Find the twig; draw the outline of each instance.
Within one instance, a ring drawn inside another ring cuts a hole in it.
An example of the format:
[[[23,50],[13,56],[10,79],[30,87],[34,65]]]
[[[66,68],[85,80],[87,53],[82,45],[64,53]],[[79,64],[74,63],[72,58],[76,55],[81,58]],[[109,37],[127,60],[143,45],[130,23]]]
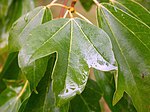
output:
[[[65,10],[63,9],[66,9],[62,7],[60,12],[59,17],[63,17],[64,16],[64,12]],[[63,5],[67,5],[68,0],[64,0],[64,1]]]
[[[67,14],[68,16],[69,11],[67,10],[64,15],[63,18],[66,18]]]
[[[74,7],[77,1],[78,0],[72,0],[71,5],[71,7]]]
[[[89,23],[91,24],[93,23],[89,21],[89,20],[79,13],[75,11],[74,13],[76,14],[83,19]]]

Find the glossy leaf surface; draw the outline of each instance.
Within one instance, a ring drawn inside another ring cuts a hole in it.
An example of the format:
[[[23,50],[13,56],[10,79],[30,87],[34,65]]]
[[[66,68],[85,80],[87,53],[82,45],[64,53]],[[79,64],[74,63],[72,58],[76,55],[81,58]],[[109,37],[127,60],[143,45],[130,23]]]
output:
[[[150,20],[149,22],[150,18],[150,12],[145,8],[134,1],[130,0],[116,0],[118,1],[114,1],[114,5],[120,8],[124,8],[124,11],[130,12],[133,16],[142,21],[147,25],[150,26]]]
[[[56,101],[57,105],[61,105],[77,94],[80,94],[83,90],[86,84],[88,77],[89,68],[92,67],[102,71],[106,71],[115,70],[118,68],[113,65],[115,63],[110,40],[106,33],[102,30],[80,19],[75,19],[71,18],[73,19],[65,19],[53,20],[42,25],[41,25],[33,30],[30,35],[25,46],[22,48],[19,54],[19,64],[21,68],[33,62],[38,59],[42,58],[51,54],[55,52],[57,53],[56,63],[53,72],[53,90],[56,97]]]
[[[121,97],[122,97],[124,92],[127,92],[131,98],[135,107],[136,107],[137,111],[143,111],[148,112],[150,103],[150,95],[146,94],[150,92],[149,86],[150,86],[149,80],[150,80],[150,50],[150,28],[142,22],[131,16],[114,6],[107,4],[103,4],[104,6],[98,8],[98,20],[101,27],[107,32],[110,37],[112,41],[113,46],[113,50],[119,67],[118,70],[118,75],[115,80],[116,80],[117,88],[114,98],[113,102],[114,104],[118,102]]]
[[[14,52],[18,51],[21,47],[22,46],[23,46],[26,40],[28,35],[29,35],[30,31],[39,25],[49,20],[51,20],[52,17],[51,14],[50,10],[43,6],[41,6],[36,8],[32,11],[31,11],[20,18],[14,23],[10,31],[9,42],[9,48],[10,52]]]
[[[43,6],[36,8],[20,18],[14,23],[12,28],[11,28],[9,40],[9,44],[10,52],[14,52],[19,50],[25,43],[26,40],[28,36],[31,31],[32,30],[39,25],[48,21],[52,19],[52,17],[51,13],[49,9]],[[48,58],[42,58],[44,59],[37,60],[26,67],[27,66],[22,67],[22,70],[26,76],[30,83],[31,90],[35,89],[37,85],[43,76],[45,72],[47,65],[47,64]],[[39,69],[42,68],[44,69]]]

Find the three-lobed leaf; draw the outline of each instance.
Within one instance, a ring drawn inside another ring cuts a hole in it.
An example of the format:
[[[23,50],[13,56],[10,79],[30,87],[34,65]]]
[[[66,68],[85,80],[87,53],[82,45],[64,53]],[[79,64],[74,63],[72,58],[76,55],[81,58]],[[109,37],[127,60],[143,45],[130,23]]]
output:
[[[150,70],[150,40],[150,28],[144,23],[132,16],[123,11],[115,6],[113,6],[109,4],[103,4],[103,6],[98,8],[98,20],[101,27],[107,32],[111,39],[113,45],[113,49],[118,65],[118,76],[115,78],[117,86],[113,102],[114,104],[118,102],[118,100],[122,97],[124,92],[125,92],[131,96],[133,103],[137,110],[138,111],[143,111],[147,112],[149,109],[150,101],[147,99],[150,99],[150,95],[146,94],[150,92],[149,85],[150,85],[149,81],[150,77],[149,78]]]
[[[88,78],[89,68],[92,67],[102,71],[107,71],[114,70],[118,69],[112,64],[115,64],[114,56],[113,55],[111,43],[108,36],[107,35],[104,31],[80,19],[74,18],[76,19],[73,18],[69,19],[65,19],[53,20],[42,25],[41,25],[33,30],[30,35],[25,46],[22,48],[19,54],[19,64],[21,68],[28,65],[36,60],[47,56],[50,55],[55,52],[57,53],[57,56],[52,78],[53,80],[53,90],[56,97],[56,101],[57,105],[61,105],[68,101],[69,100],[74,96],[77,94],[80,94],[83,90],[86,84]]]

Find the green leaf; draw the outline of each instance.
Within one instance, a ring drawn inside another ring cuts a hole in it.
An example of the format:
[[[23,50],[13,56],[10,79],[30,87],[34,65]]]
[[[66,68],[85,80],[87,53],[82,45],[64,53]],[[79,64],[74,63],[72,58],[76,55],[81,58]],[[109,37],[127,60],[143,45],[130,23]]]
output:
[[[123,97],[119,100],[119,102],[113,107],[116,109],[114,112],[117,112],[116,110],[118,110],[118,112],[132,112],[137,112],[137,111],[134,106],[130,97],[128,94],[124,93]]]
[[[150,11],[150,1],[148,0],[134,0],[139,3],[149,11]]]
[[[28,97],[29,93],[29,91],[27,91],[28,85],[26,85],[25,89],[21,83],[18,87],[18,82],[16,87],[16,83],[12,84],[14,85],[10,84],[12,85],[8,85],[7,89],[4,90],[0,95],[0,100],[1,98],[0,103],[0,112],[17,112],[21,104],[21,102],[24,98]],[[24,94],[26,97],[23,98]],[[25,91],[27,92],[24,92]]]
[[[113,45],[113,49],[119,67],[118,70],[118,74],[115,79],[116,81],[116,90],[113,102],[114,104],[118,102],[118,100],[122,97],[124,92],[126,92],[130,96],[137,111],[141,111],[148,112],[150,103],[150,95],[148,94],[150,91],[149,87],[150,85],[149,81],[150,79],[150,49],[150,28],[142,22],[131,16],[114,6],[107,4],[103,4],[104,6],[98,8],[98,19],[99,23],[104,30],[108,33],[111,39]]]
[[[83,7],[86,11],[89,11],[91,8],[93,4],[93,0],[87,0],[89,1],[85,0],[80,0],[80,2]]]
[[[10,80],[14,80],[18,79],[18,75],[20,70],[18,64],[18,60],[17,62],[18,58],[17,57],[18,53],[13,53],[9,54],[4,66],[1,73],[0,74],[0,94],[5,88],[6,90],[6,85],[3,80],[4,79]]]
[[[25,108],[23,112],[49,112],[49,111],[51,112],[52,108],[51,110],[52,105],[53,105],[55,104],[51,104],[54,99],[48,97],[48,95],[50,95],[52,91],[49,89],[51,89],[50,84],[51,86],[51,76],[52,72],[56,57],[56,54],[52,54],[51,56],[50,54],[50,60],[49,58],[47,69],[44,76],[40,81],[36,89],[38,93],[37,95],[34,91],[33,91],[30,97],[29,98]]]
[[[113,97],[115,90],[115,86],[114,73],[107,72],[103,72],[95,70],[94,71],[94,76],[95,74],[96,81],[101,90],[101,92],[102,96],[108,105],[111,111],[114,112],[136,112],[135,108],[134,107],[130,97],[125,93],[124,94],[120,101],[114,106],[112,103]]]
[[[10,31],[9,42],[9,48],[10,52],[14,52],[18,51],[21,47],[22,46],[23,46],[26,40],[28,35],[29,35],[30,31],[39,25],[52,19],[51,13],[48,11],[51,11],[47,8],[43,6],[41,6],[36,8],[32,11],[31,11],[28,13],[24,15],[15,22],[12,27]]]
[[[96,80],[97,83],[100,88],[101,92],[101,93],[103,97],[107,103],[110,109],[115,112],[118,112],[117,109],[113,108],[112,102],[113,98],[113,95],[115,91],[115,87],[114,83],[115,85],[113,77],[114,75],[108,72],[104,72],[106,73],[99,71],[98,71],[94,69],[94,73]]]
[[[83,7],[86,11],[90,11],[90,9],[91,9],[93,4],[94,4],[93,0],[87,0],[89,1],[85,0],[80,0],[80,2]],[[100,3],[105,2],[109,2],[109,0],[96,0]]]
[[[54,100],[55,102],[53,91],[52,93],[51,77],[52,72],[56,58],[56,54],[52,54],[49,59],[47,69],[44,76],[40,81],[36,89],[38,93],[37,95],[34,91],[33,91],[31,95],[23,105],[21,112],[57,112],[55,111],[60,112],[58,111],[63,112],[67,112],[68,105],[67,104],[61,107],[62,108],[57,108],[55,105]]]
[[[12,0],[11,5],[9,6],[5,20],[6,27],[6,31],[8,31],[11,27],[11,26],[14,22],[16,20],[21,16],[22,12],[22,0]]]
[[[43,6],[36,8],[20,18],[14,23],[12,28],[11,29],[9,39],[9,44],[10,52],[14,52],[17,51],[24,45],[27,38],[32,29],[33,29],[39,25],[48,21],[52,19],[51,13],[49,9]],[[46,64],[48,60],[47,58],[44,58],[40,60],[37,60],[26,67],[22,67],[22,70],[23,72],[26,76],[30,83],[31,90],[36,88],[37,85],[43,76],[45,72],[47,64],[46,66],[45,62]],[[41,67],[43,67],[44,68],[40,70]],[[39,74],[35,76],[34,76],[35,74]]]
[[[2,71],[0,75],[0,79],[7,79],[14,80],[18,79],[18,75],[20,70],[18,64],[18,55],[17,57],[18,53],[19,52],[16,52],[9,54],[4,66]]]
[[[77,19],[71,18],[73,19],[63,19],[53,20],[41,25],[33,30],[29,36],[26,44],[21,50],[19,54],[19,64],[21,68],[28,65],[36,60],[49,55],[55,52],[57,53],[56,63],[54,69],[52,78],[53,80],[53,90],[56,97],[56,102],[59,106],[63,104],[69,100],[74,96],[77,94],[80,94],[83,90],[86,84],[88,77],[89,68],[91,67],[104,71],[116,70],[118,68],[113,65],[115,62],[112,50],[111,42],[110,42],[109,38],[106,33],[102,30],[82,20],[75,18]]]
[[[7,87],[3,80],[1,78],[0,80],[0,93],[6,89]]]
[[[39,59],[35,61],[33,61],[33,62],[26,66],[22,66],[21,69],[23,73],[24,73],[30,84],[30,87],[32,91],[33,89],[36,93],[36,88],[39,82],[44,75],[44,74],[46,71],[47,64],[48,60],[48,57],[44,57],[44,58]]]
[[[101,97],[101,91],[99,87],[95,81],[89,79],[86,86],[84,92],[83,90],[82,94],[78,95],[72,100],[71,100],[70,104],[71,102],[70,107],[70,112],[99,112],[101,111],[99,101]]]
[[[149,26],[150,26],[150,20],[149,22],[150,18],[150,12],[145,8],[139,4],[134,1],[130,0],[116,0],[118,1],[114,1],[114,5],[122,9],[123,7],[124,11],[126,11],[130,12],[133,16],[142,21]]]

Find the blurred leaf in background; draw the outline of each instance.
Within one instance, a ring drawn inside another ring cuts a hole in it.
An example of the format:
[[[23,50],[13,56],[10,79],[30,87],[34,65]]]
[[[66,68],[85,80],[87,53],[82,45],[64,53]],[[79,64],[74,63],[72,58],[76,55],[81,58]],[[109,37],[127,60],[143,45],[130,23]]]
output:
[[[8,32],[14,22],[22,15],[26,13],[34,8],[34,1],[32,0],[0,0],[0,73],[1,71],[6,59],[8,51],[7,47],[8,41],[8,34],[9,36]]]

